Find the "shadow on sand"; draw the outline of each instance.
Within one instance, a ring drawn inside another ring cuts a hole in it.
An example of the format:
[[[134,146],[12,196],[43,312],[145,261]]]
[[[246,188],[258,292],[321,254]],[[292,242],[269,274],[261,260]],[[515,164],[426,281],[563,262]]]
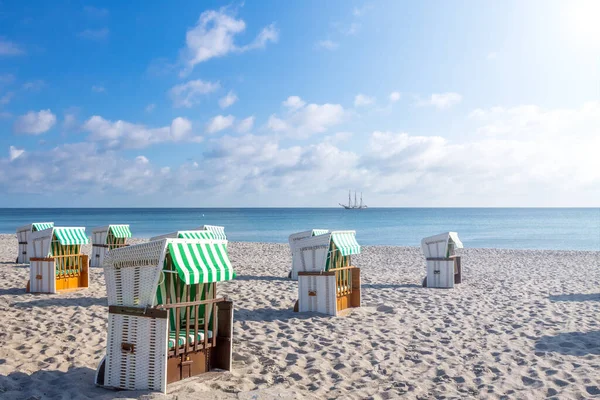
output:
[[[263,281],[288,281],[292,282],[291,279],[285,278],[286,277],[268,276],[261,276],[243,275],[239,275],[237,276],[236,276],[235,280],[244,281],[256,281],[254,280]]]
[[[71,367],[65,372],[57,370],[42,370],[29,374],[21,372],[14,372],[6,376],[0,375],[0,385],[4,390],[2,394],[3,399],[21,399],[88,398],[108,399],[121,398],[137,398],[151,393],[147,391],[114,391],[98,387],[94,385],[95,370],[85,367]],[[0,359],[0,364],[5,361]]]
[[[290,308],[288,309],[263,308],[254,310],[244,309],[234,309],[234,322],[241,322],[250,321],[263,322],[284,321],[292,319],[307,319],[324,315],[323,314],[311,313],[301,313],[293,311],[293,304],[290,304]]]
[[[563,333],[553,336],[543,336],[538,339],[535,345],[535,350],[542,352],[554,352],[567,355],[582,356],[591,354],[596,355],[600,355],[600,331],[592,331],[588,332],[573,332]]]
[[[416,284],[363,284],[362,283],[361,288],[374,289],[385,289],[390,288],[394,289],[407,288],[422,288],[422,285]]]
[[[91,297],[79,297],[65,298],[49,297],[49,294],[43,294],[35,295],[37,299],[30,301],[26,301],[13,303],[13,306],[21,308],[46,307],[54,306],[69,307],[75,307],[104,306],[108,307],[108,302],[106,297],[99,298]]]
[[[549,296],[549,300],[553,302],[573,302],[596,301],[600,301],[600,293],[594,293],[592,294],[579,294],[557,295],[553,295]]]
[[[10,296],[26,294],[26,290],[24,285],[22,288],[6,288],[0,289],[0,296]]]

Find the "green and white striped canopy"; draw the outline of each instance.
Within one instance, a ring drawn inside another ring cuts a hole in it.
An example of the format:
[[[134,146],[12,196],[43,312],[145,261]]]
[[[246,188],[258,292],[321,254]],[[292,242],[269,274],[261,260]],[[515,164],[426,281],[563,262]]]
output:
[[[345,256],[355,254],[359,254],[361,251],[361,246],[357,243],[354,232],[333,232],[331,237],[337,248],[340,252],[342,256]]]
[[[329,230],[325,229],[313,229],[312,232],[312,236],[318,236],[329,233]]]
[[[225,244],[204,242],[197,242],[193,243],[168,243],[168,253],[171,258],[180,278],[186,284],[210,283],[215,282],[232,280],[235,276],[232,266],[228,257]]]
[[[75,245],[88,244],[88,238],[85,233],[85,228],[81,227],[72,228],[58,227],[54,227],[54,237],[59,241],[61,245]]]
[[[178,231],[178,238],[191,239],[215,239],[214,235],[209,231],[191,230],[193,231]]]
[[[53,222],[39,222],[37,223],[32,223],[32,231],[41,231],[46,229],[51,228],[55,225],[54,224]]]
[[[110,225],[109,228],[115,238],[128,238],[132,237],[132,234],[130,230],[129,225]]]
[[[224,227],[220,226],[204,225],[204,229],[207,231],[212,232],[212,235],[213,233],[215,239],[220,240],[227,240]]]

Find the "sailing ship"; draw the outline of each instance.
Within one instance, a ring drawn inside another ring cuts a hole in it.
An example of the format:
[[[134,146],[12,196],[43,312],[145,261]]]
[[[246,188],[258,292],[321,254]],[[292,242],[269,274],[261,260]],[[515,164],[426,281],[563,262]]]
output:
[[[360,202],[360,204],[357,200],[357,195],[355,190],[354,197],[354,202],[352,202],[351,191],[349,191],[348,203],[347,205],[340,203],[338,204],[341,206],[345,208],[346,209],[363,209],[367,208],[367,205],[363,204],[362,193],[361,191]]]

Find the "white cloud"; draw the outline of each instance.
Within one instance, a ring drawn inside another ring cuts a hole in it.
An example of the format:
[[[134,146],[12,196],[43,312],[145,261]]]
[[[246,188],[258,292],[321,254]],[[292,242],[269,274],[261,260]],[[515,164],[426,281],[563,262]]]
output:
[[[254,115],[249,117],[242,120],[237,124],[236,131],[240,133],[244,133],[248,132],[252,129],[254,124],[255,119]]]
[[[218,115],[211,119],[211,120],[207,125],[206,131],[211,134],[218,132],[231,127],[233,125],[235,118],[231,115],[226,116]]]
[[[292,110],[296,110],[305,106],[306,103],[298,96],[289,96],[282,104],[286,107]]]
[[[85,131],[90,133],[89,140],[96,141],[104,143],[107,148],[144,148],[154,144],[165,142],[194,141],[199,141],[198,137],[192,136],[192,125],[190,121],[184,118],[179,117],[174,119],[170,126],[155,128],[148,128],[143,125],[120,120],[113,122],[105,119],[100,116],[93,116],[86,121],[81,128]]]
[[[142,155],[135,157],[135,161],[140,164],[149,164],[149,159]]]
[[[150,103],[152,104],[148,104],[145,108],[145,110],[147,113],[151,113],[156,107],[157,106],[153,103]]]
[[[446,109],[451,107],[461,102],[462,98],[460,94],[453,92],[445,92],[447,93],[432,94],[429,99],[423,100],[419,100],[417,103],[418,106],[433,106],[439,109]]]
[[[14,124],[13,129],[16,133],[39,135],[51,129],[56,124],[56,116],[49,110],[41,110],[38,112],[31,111],[26,114],[19,117]]]
[[[105,27],[104,28],[98,29],[87,29],[77,34],[78,37],[89,40],[100,41],[107,39],[110,33],[109,29]]]
[[[197,80],[191,80],[185,83],[177,85],[170,89],[169,94],[175,107],[185,107],[189,108],[198,103],[201,96],[214,92],[220,88],[219,82],[207,82],[199,79]]]
[[[316,104],[306,104],[302,99],[297,96],[291,96],[282,103],[287,109],[284,117],[279,117],[275,115],[271,115],[267,123],[267,127],[274,132],[284,132],[292,136],[299,138],[305,138],[317,133],[321,133],[326,132],[329,128],[341,123],[346,115],[345,111],[341,105],[328,103],[320,105]]]
[[[25,151],[24,149],[19,149],[13,146],[10,146],[9,151],[9,160],[12,161],[16,159],[26,152]]]
[[[96,93],[104,93],[106,91],[104,87],[100,85],[93,85],[92,87],[92,91]]]
[[[186,37],[186,47],[182,52],[183,60],[186,66],[182,74],[187,74],[198,64],[206,61],[212,58],[221,57],[233,52],[244,52],[252,49],[263,48],[270,42],[277,42],[278,38],[278,31],[273,24],[262,29],[258,35],[251,43],[241,46],[235,44],[235,36],[245,31],[246,25],[242,19],[237,19],[228,13],[226,7],[219,10],[209,10],[202,13],[194,27],[187,30]]]
[[[227,95],[223,97],[219,100],[219,104],[222,109],[223,109],[227,108],[235,103],[238,99],[237,95],[232,91],[229,91]]]
[[[172,121],[171,128],[171,137],[173,141],[178,141],[182,140],[192,133],[192,123],[186,119],[181,117],[177,117]]]
[[[23,49],[18,45],[14,42],[10,41],[4,37],[0,36],[0,56],[12,56],[21,55],[25,53]]]
[[[370,105],[374,103],[376,98],[362,94],[359,94],[355,96],[354,102],[354,106],[357,107],[362,107]]]
[[[321,40],[316,43],[316,47],[328,50],[334,50],[338,48],[340,44],[331,40]]]
[[[390,102],[395,102],[399,101],[401,97],[401,93],[396,91],[390,93],[389,98]]]

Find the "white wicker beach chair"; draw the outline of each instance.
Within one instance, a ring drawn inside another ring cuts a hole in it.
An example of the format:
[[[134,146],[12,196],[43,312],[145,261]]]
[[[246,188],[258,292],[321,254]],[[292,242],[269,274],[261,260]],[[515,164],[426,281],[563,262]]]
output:
[[[17,228],[16,233],[18,241],[18,254],[16,259],[16,263],[29,263],[30,253],[28,244],[30,240],[31,233],[49,228],[55,225],[53,222],[39,222],[35,223],[29,224]]]
[[[355,238],[355,231],[334,231],[316,236],[311,236],[295,241],[295,248],[294,253],[297,257],[299,298],[294,310],[302,312],[318,312],[335,316],[341,311],[348,308],[360,307],[361,298],[360,289],[360,269],[351,265],[351,255],[360,253],[361,249]]]
[[[288,277],[294,280],[298,280],[298,272],[302,270],[302,260],[300,252],[298,250],[298,244],[303,240],[315,236],[323,235],[330,232],[326,229],[313,229],[311,230],[295,233],[290,235],[288,239],[291,253],[292,257],[292,267]]]
[[[106,225],[108,226],[97,227],[92,229],[92,253],[90,261],[90,267],[102,267],[104,258],[109,251],[116,248],[127,246],[127,239],[132,236],[129,225]]]
[[[224,297],[217,297],[216,282],[233,279],[235,275],[224,242],[212,239],[181,239],[166,238],[111,250],[105,259],[104,266],[109,309],[107,346],[106,355],[99,365],[95,381],[99,386],[132,390],[152,390],[166,393],[167,384],[215,369],[231,370],[233,322],[233,303]]]
[[[31,233],[29,247],[31,256],[30,261],[30,277],[27,287],[27,292],[40,293],[55,293],[59,291],[76,289],[88,287],[88,271],[89,263],[88,256],[81,253],[81,245],[89,243],[83,227],[51,227],[47,229]]]
[[[453,288],[455,284],[461,283],[462,279],[462,273],[461,258],[454,253],[457,248],[464,248],[456,232],[447,232],[422,239],[421,244],[422,251],[426,259],[427,269],[427,275],[423,282],[423,287],[442,288]]]

